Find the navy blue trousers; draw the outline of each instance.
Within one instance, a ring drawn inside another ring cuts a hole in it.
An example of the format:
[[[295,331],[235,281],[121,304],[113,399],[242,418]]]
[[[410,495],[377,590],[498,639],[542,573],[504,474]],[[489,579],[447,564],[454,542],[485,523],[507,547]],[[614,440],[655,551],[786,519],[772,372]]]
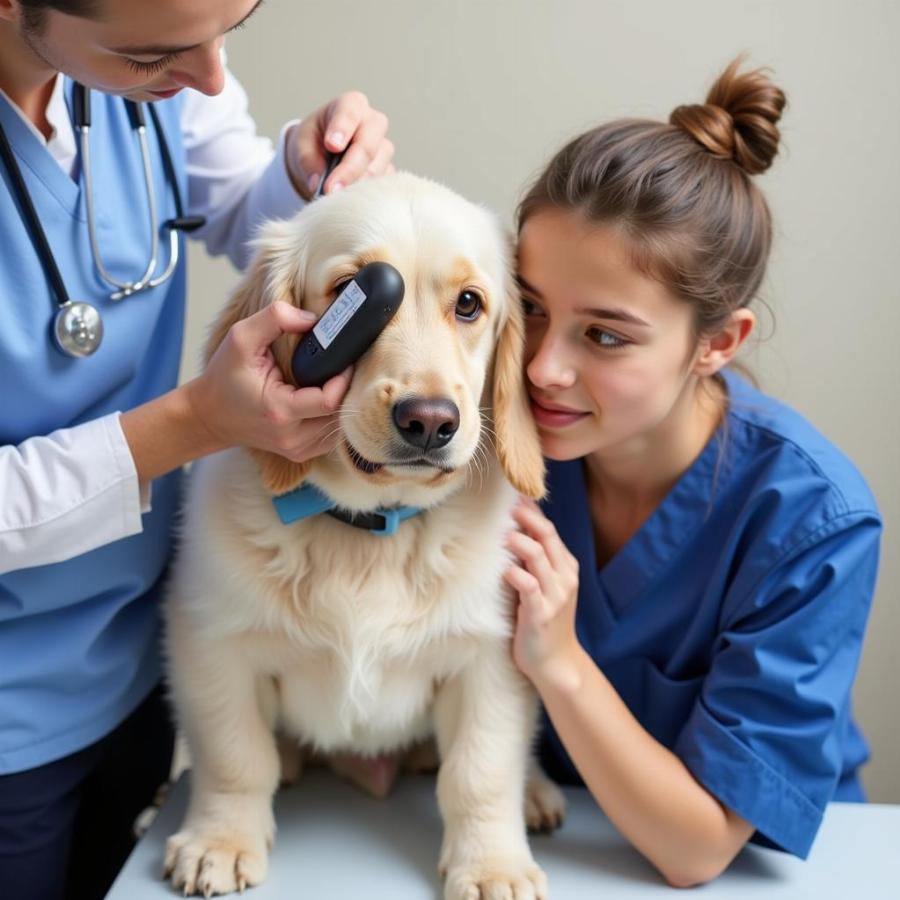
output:
[[[134,845],[133,823],[140,811],[150,804],[159,785],[169,777],[174,737],[170,716],[162,690],[158,687],[117,729],[98,742],[70,756],[30,770],[0,776],[0,894],[4,900],[99,900],[104,897]]]

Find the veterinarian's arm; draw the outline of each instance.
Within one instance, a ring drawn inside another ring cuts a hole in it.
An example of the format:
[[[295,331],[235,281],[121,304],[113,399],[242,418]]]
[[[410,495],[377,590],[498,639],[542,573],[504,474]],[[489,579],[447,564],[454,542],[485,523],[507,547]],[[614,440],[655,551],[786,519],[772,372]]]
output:
[[[324,148],[334,151],[348,150],[340,166],[331,174],[329,190],[339,181],[348,185],[364,175],[380,175],[392,168],[393,145],[387,138],[387,117],[370,107],[367,98],[358,92],[343,94],[301,121],[293,120],[284,126],[275,147],[267,137],[258,134],[249,109],[248,98],[237,78],[226,68],[224,89],[213,97],[192,90],[185,93],[180,120],[188,184],[188,213],[205,217],[205,225],[191,235],[202,241],[211,255],[227,254],[237,268],[245,267],[253,250],[249,242],[266,219],[289,219],[303,206],[325,165]]]
[[[336,412],[351,380],[349,370],[331,379],[321,388],[296,388],[285,382],[269,350],[270,344],[284,333],[300,333],[312,327],[315,316],[279,301],[232,326],[202,375],[156,399],[121,415],[122,425],[141,485],[194,459],[235,445],[267,450],[299,462],[324,453],[335,443]]]
[[[277,303],[233,327],[201,377],[121,415],[117,413],[0,448],[0,573],[63,561],[141,531],[141,515],[150,509],[150,481],[204,455],[234,445],[259,447],[300,461],[327,451],[334,443],[336,411],[349,385],[349,371],[335,377],[323,387],[297,390],[284,382],[268,351],[268,345],[284,332],[302,332],[315,321],[288,304]]]
[[[558,734],[589,790],[615,825],[673,886],[685,887],[709,881],[722,872],[753,833],[753,826],[724,806],[696,780],[682,761],[643,729],[596,664],[579,645],[575,630],[575,610],[578,587],[578,565],[553,528],[534,503],[524,502],[516,509],[516,520],[523,532],[510,534],[509,548],[523,563],[508,570],[506,580],[519,594],[518,618],[513,650],[517,665],[535,685]]]

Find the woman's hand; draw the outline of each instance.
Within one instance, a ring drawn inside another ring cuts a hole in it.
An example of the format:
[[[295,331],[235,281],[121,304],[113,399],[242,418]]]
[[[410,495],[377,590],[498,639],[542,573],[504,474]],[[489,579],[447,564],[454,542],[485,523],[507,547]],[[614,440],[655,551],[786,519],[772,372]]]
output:
[[[193,414],[209,434],[213,450],[238,445],[271,451],[298,463],[327,452],[337,443],[337,412],[351,381],[351,367],[329,380],[322,388],[308,387],[298,389],[285,381],[269,346],[282,334],[307,332],[316,322],[315,315],[279,300],[232,326],[209,362],[203,374],[186,385]]]
[[[287,136],[286,157],[289,174],[302,197],[309,199],[326,167],[325,152],[338,153],[347,148],[342,160],[329,177],[325,191],[330,193],[363,177],[385,174],[393,170],[394,144],[387,138],[388,120],[385,114],[370,107],[365,95],[355,90],[339,96],[293,127]]]
[[[571,687],[579,672],[578,663],[583,654],[575,630],[575,616],[579,579],[577,561],[564,545],[554,526],[544,515],[534,501],[522,497],[512,513],[520,531],[509,532],[506,546],[518,559],[504,574],[505,581],[518,593],[513,651],[515,664],[541,691],[543,686]]]

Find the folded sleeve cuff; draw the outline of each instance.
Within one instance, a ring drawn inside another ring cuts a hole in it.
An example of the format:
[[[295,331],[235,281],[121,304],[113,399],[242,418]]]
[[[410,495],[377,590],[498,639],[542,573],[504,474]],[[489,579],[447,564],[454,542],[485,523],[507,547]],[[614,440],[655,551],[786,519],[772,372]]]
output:
[[[792,784],[786,777],[776,771],[708,713],[702,702],[698,702],[680,735],[674,750],[699,782],[725,805],[752,824],[762,836],[774,845],[802,859],[807,858],[824,813]]]
[[[120,412],[102,419],[109,431],[109,443],[117,462],[118,470],[123,474],[124,488],[129,498],[126,504],[126,521],[133,523],[127,527],[133,529],[128,533],[136,533],[141,530],[140,516],[152,510],[152,481],[142,484],[139,481],[131,452],[121,426]],[[137,517],[136,527],[133,521]],[[136,496],[137,502],[133,502]]]
[[[141,514],[149,510],[150,490],[140,490],[134,461],[120,424],[118,412],[69,429],[62,429],[47,436],[29,439],[17,448],[2,448],[5,452],[0,460],[0,474],[4,488],[4,503],[0,509],[0,573],[63,561],[119,539],[142,531]]]

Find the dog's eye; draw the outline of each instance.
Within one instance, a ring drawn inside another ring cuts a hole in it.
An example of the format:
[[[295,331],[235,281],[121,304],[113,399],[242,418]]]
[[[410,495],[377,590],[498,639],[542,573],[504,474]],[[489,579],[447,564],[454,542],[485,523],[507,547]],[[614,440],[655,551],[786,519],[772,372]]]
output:
[[[461,320],[468,321],[473,321],[478,318],[482,309],[482,302],[480,297],[474,292],[469,290],[465,290],[458,295],[456,306],[456,317]]]

